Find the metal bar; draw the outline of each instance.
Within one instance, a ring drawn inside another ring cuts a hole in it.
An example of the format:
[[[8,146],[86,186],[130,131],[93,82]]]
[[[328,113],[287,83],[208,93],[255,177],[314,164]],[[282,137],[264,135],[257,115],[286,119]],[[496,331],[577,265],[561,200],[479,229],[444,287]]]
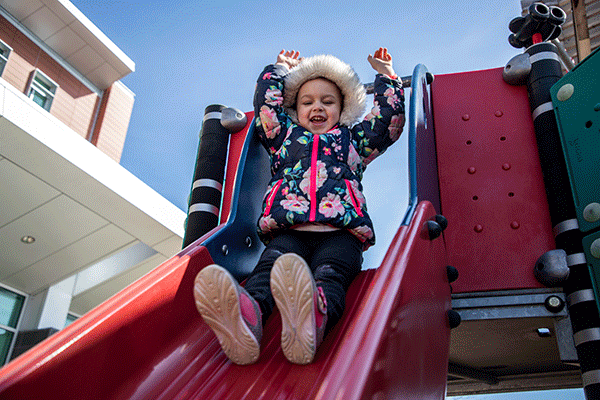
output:
[[[404,76],[406,77],[402,77],[398,78],[400,79],[402,83],[402,87],[406,88],[411,86],[412,77],[410,76]],[[374,92],[374,83],[373,82],[364,84],[364,85],[367,94],[373,94]]]
[[[452,298],[452,308],[459,313],[463,321],[514,318],[553,317],[567,316],[566,307],[557,311],[550,311],[546,306],[546,300],[552,296],[557,297],[565,303],[565,294],[561,292],[556,292],[552,293],[541,293],[527,294],[501,295],[482,297]]]
[[[575,65],[572,59],[566,50],[566,49],[562,43],[557,38],[550,41],[557,47],[558,51],[558,53],[564,65],[567,70],[568,71],[572,70],[575,66]]]
[[[411,219],[418,202],[417,181],[416,139],[417,135],[418,127],[425,124],[426,117],[423,103],[424,87],[427,82],[427,68],[422,64],[418,64],[414,69],[410,84],[415,83],[411,88],[411,92],[408,127],[408,150],[409,200],[407,210],[403,220],[402,225],[408,225]]]

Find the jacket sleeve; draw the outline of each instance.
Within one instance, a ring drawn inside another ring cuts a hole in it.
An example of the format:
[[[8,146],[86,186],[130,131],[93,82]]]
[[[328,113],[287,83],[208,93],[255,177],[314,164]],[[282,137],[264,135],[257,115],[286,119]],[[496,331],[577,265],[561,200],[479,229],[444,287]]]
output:
[[[263,70],[258,79],[254,97],[255,127],[261,141],[270,154],[275,153],[279,148],[284,140],[285,135],[281,135],[281,131],[285,132],[290,122],[289,118],[285,112],[283,106],[283,93],[284,87],[283,78],[288,72],[287,67],[280,65],[269,65]]]
[[[403,129],[405,117],[404,92],[402,88],[402,84],[400,80],[391,78],[385,75],[377,74],[374,84],[374,96],[373,107],[361,123],[355,125],[352,129],[352,134],[353,144],[362,163],[362,170],[374,159],[381,154],[390,146],[397,141]]]

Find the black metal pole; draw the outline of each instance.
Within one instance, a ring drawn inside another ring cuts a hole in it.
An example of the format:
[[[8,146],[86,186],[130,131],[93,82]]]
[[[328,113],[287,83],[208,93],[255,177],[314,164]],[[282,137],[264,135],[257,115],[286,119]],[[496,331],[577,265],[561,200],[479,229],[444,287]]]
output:
[[[218,225],[219,216],[229,137],[230,131],[221,125],[223,105],[211,105],[205,108],[205,114],[201,131],[194,176],[189,203],[188,216],[186,222],[186,229],[183,244],[184,248]]]
[[[542,42],[531,46],[526,50],[531,62],[531,70],[527,82],[529,97],[539,154],[555,238],[557,248],[565,250],[570,271],[568,279],[563,284],[571,320],[574,340],[580,364],[585,394],[588,400],[600,399],[600,335],[600,318],[594,298],[592,285],[582,244],[582,236],[576,217],[576,210],[572,196],[567,170],[549,89],[563,76],[558,51],[552,43]]]

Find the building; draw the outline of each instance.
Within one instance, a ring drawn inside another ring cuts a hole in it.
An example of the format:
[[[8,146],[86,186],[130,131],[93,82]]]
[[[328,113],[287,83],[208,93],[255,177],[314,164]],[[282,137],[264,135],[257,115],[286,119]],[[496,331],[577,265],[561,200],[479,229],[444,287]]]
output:
[[[135,69],[135,64],[68,0],[1,0],[0,5],[0,358],[0,365],[91,309],[180,250],[183,236],[185,214],[118,164],[123,147],[135,96],[120,80]]]
[[[557,6],[563,9],[567,16],[566,22],[562,26],[563,31],[558,39],[563,45],[566,51],[575,63],[579,63],[578,44],[578,40],[575,31],[576,24],[573,21],[578,21],[581,45],[583,45],[583,51],[585,56],[600,46],[600,0],[588,0],[582,1],[578,11],[579,15],[578,19],[574,19],[572,0],[521,0],[521,5],[524,14],[530,5],[535,2],[541,2],[549,6]]]

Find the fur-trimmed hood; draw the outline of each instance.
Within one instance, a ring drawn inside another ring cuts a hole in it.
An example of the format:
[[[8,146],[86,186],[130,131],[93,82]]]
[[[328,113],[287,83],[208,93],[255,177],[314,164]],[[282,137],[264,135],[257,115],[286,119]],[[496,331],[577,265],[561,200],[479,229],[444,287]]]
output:
[[[285,85],[283,106],[294,123],[298,124],[298,120],[296,110],[296,100],[299,89],[307,81],[318,78],[324,78],[329,80],[336,84],[342,93],[343,99],[343,103],[340,118],[340,124],[350,127],[358,123],[365,112],[366,102],[366,91],[358,76],[351,66],[331,55],[318,55],[310,57],[304,58],[296,67],[292,68],[284,78],[284,85]]]

